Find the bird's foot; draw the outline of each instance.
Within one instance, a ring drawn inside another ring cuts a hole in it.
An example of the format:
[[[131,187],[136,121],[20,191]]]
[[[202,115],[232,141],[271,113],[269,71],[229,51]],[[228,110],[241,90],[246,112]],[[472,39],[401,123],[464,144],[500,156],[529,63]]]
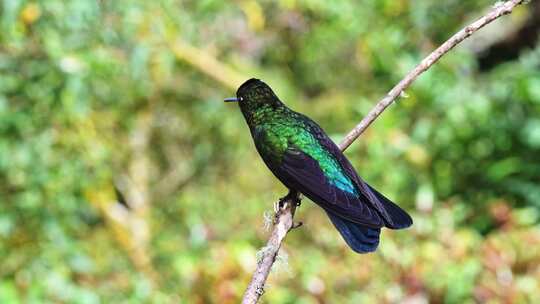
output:
[[[274,213],[278,213],[281,208],[282,208],[283,202],[281,198],[276,202],[275,201],[273,206],[274,208]]]
[[[289,200],[295,204],[295,206],[300,206],[301,204],[302,194],[294,190],[289,190],[288,194],[285,196],[279,199],[279,203],[282,205],[284,205]]]
[[[293,223],[292,227],[291,228],[291,229],[295,229],[301,227],[303,224],[303,222],[299,221],[300,222]]]
[[[294,195],[292,198],[293,201],[296,205],[298,208],[301,204],[302,196],[302,194],[296,194],[298,195]]]
[[[274,212],[276,213],[287,208],[287,204],[289,200],[290,201],[294,203],[296,207],[300,206],[301,204],[302,195],[295,191],[289,191],[287,195],[283,197],[281,197],[278,201],[274,203]]]
[[[292,190],[285,196],[280,198],[277,202],[274,203],[274,207],[275,215],[274,224],[277,223],[278,218],[280,213],[285,210],[289,207],[288,204],[290,203],[294,204],[293,206],[297,207],[301,205],[301,203],[302,195],[296,191]],[[300,227],[304,224],[301,222],[293,222],[292,227],[289,229],[295,229]]]
[[[292,200],[291,193],[290,191],[286,196],[282,197],[276,202],[274,204],[274,210],[276,213],[287,208],[287,204],[289,200]]]

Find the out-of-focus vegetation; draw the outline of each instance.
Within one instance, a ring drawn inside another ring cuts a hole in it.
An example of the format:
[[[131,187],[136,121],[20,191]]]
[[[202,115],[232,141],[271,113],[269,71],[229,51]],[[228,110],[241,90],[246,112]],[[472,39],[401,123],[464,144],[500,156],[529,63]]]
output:
[[[264,227],[263,212],[272,210],[272,202],[286,191],[259,160],[238,107],[222,103],[246,78],[259,77],[269,83],[286,103],[316,120],[338,141],[386,91],[429,52],[467,22],[485,12],[495,1],[311,0],[253,1],[177,1],[5,0],[1,2],[0,25],[0,303],[237,303],[246,285],[268,233]],[[490,45],[513,35],[539,6],[533,2],[474,35],[471,41],[457,48],[424,75],[346,153],[362,176],[413,214],[415,225],[406,231],[384,231],[378,252],[361,256],[350,251],[321,210],[306,201],[296,216],[306,224],[289,235],[262,301],[266,303],[440,303],[540,303],[540,47],[521,49],[519,57],[501,61],[489,70],[480,70],[477,57],[490,51]]]

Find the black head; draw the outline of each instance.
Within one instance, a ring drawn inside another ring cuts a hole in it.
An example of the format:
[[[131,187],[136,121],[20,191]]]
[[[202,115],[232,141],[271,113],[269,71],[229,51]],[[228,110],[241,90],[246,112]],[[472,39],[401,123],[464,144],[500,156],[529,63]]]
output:
[[[238,89],[236,93],[237,96],[235,97],[225,99],[225,102],[238,102],[240,107],[243,112],[250,112],[255,111],[259,108],[266,106],[277,107],[283,105],[279,99],[268,85],[258,79],[252,78],[243,83]]]

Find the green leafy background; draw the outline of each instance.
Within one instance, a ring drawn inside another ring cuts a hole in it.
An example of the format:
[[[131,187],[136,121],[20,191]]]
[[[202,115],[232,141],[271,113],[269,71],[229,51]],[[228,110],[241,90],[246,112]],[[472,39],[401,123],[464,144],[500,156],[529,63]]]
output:
[[[0,4],[0,303],[238,303],[257,261],[256,256],[269,234],[264,224],[274,202],[286,189],[269,173],[255,151],[246,126],[236,106],[222,103],[245,80],[254,76],[267,81],[287,104],[317,121],[338,142],[386,92],[435,47],[493,5],[493,1],[318,0],[240,1],[197,0],[113,1],[80,0],[1,0]],[[360,256],[350,251],[320,209],[306,200],[295,216],[305,225],[289,234],[261,302],[265,303],[540,303],[540,47],[522,49],[517,59],[504,61],[489,69],[480,69],[478,49],[524,23],[532,12],[533,3],[494,23],[451,52],[425,74],[345,152],[363,177],[410,212],[416,222],[410,230],[384,231],[378,252]],[[130,207],[119,205],[115,185]]]

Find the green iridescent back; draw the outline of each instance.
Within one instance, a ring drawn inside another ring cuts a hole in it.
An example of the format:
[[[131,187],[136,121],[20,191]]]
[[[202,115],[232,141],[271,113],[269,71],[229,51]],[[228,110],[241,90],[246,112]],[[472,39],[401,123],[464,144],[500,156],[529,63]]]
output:
[[[283,156],[287,149],[293,147],[303,152],[312,158],[317,161],[324,174],[333,185],[341,189],[350,193],[357,194],[357,190],[351,178],[347,176],[336,158],[326,149],[321,144],[316,137],[314,132],[324,132],[317,124],[307,117],[291,110],[282,104],[280,107],[273,107],[269,105],[260,107],[253,114],[248,121],[257,148],[263,159],[279,164]]]

